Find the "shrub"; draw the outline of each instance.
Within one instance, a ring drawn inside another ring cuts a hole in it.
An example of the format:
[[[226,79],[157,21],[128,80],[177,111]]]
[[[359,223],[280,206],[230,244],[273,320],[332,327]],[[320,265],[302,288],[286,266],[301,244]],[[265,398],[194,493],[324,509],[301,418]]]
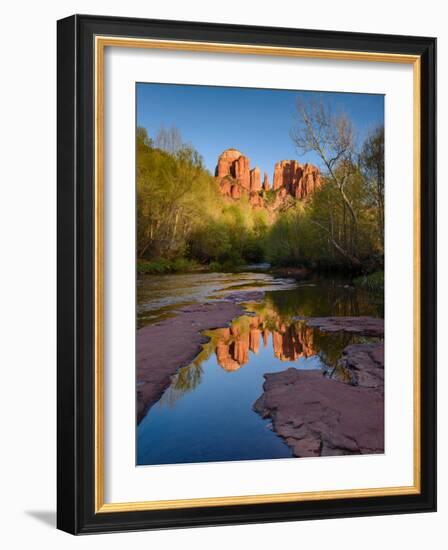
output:
[[[196,269],[197,265],[194,261],[183,258],[177,258],[173,260],[157,259],[150,261],[145,261],[141,260],[137,261],[137,274],[161,274],[187,272]]]
[[[219,262],[215,261],[210,262],[210,263],[208,267],[209,271],[214,272],[221,272],[222,270],[222,266]]]
[[[185,272],[190,271],[196,268],[197,266],[195,262],[191,260],[184,258],[177,258],[171,262],[171,268],[173,272]]]
[[[384,271],[378,271],[367,275],[358,277],[353,281],[355,285],[366,289],[372,292],[379,293],[384,293]]]

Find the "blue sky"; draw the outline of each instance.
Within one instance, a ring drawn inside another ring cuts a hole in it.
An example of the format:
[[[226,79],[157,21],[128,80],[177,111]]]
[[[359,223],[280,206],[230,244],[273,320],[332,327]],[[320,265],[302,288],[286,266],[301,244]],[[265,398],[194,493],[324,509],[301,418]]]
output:
[[[319,93],[324,101],[330,104],[334,113],[343,112],[351,118],[358,141],[362,142],[368,132],[376,126],[384,123],[384,95],[324,92],[305,92],[280,90],[164,84],[137,83],[137,125],[145,127],[150,137],[154,137],[162,125],[166,128],[176,126],[180,131],[184,142],[191,143],[202,156],[206,167],[213,173],[219,156],[225,149],[232,147],[249,157],[251,168],[259,166],[261,173],[267,172],[271,183],[275,163],[284,159],[294,159],[319,165],[319,161],[313,153],[303,155],[296,150],[290,136],[290,130],[294,123],[296,97]]]

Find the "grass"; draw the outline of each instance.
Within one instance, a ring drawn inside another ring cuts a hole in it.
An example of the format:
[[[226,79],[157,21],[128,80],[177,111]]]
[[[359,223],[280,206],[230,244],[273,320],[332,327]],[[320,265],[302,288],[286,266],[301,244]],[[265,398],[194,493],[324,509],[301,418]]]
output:
[[[137,260],[137,273],[140,274],[160,274],[158,275],[173,273],[183,273],[197,270],[200,266],[195,262],[191,260],[183,258],[177,258],[173,260],[161,259],[157,259],[149,261],[141,260]]]
[[[379,293],[384,293],[384,271],[378,271],[368,275],[360,276],[353,280],[353,283],[357,286],[364,288],[372,292]]]
[[[214,261],[207,265],[203,265],[193,260],[182,258],[178,258],[171,260],[160,258],[161,259],[147,260],[137,260],[137,274],[143,274],[160,275],[178,273],[185,273],[197,271],[224,272],[234,272],[244,261],[236,261],[233,259],[228,259],[222,262]]]
[[[245,263],[243,262],[235,262],[231,260],[227,260],[223,262],[213,261],[208,265],[208,271],[215,272],[222,272],[224,273],[237,271],[239,267]]]

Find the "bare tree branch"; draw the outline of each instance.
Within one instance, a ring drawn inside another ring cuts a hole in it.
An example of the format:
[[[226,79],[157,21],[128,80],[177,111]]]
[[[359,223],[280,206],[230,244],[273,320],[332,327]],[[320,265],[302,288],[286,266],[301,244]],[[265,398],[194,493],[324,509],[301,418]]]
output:
[[[356,247],[357,215],[354,207],[345,189],[353,170],[354,143],[353,130],[350,120],[344,115],[333,115],[330,108],[321,101],[310,100],[306,101],[299,97],[296,103],[298,118],[296,126],[291,130],[291,137],[297,148],[302,153],[315,152],[321,160],[327,172],[327,177],[336,185],[341,197],[349,212],[351,217],[355,235],[354,246],[355,250],[351,252],[344,251],[355,259],[356,255]],[[340,244],[336,247],[334,238],[331,242],[341,253],[342,248]]]

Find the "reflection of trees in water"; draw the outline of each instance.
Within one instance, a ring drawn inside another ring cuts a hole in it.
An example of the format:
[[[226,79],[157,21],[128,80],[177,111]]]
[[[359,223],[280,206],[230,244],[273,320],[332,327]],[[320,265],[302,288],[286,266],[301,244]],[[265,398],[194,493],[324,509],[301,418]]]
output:
[[[348,345],[355,344],[363,344],[379,340],[378,338],[361,336],[344,332],[332,333],[326,333],[316,330],[315,334],[315,338],[320,348],[319,355],[324,365],[325,376],[347,383],[353,383],[354,379],[353,373],[346,367],[341,365],[340,359],[343,351]]]
[[[329,367],[334,368],[337,364],[341,356],[343,349],[350,344],[355,342],[355,335],[342,332],[334,333],[324,333],[315,328],[315,341],[321,361]]]
[[[308,284],[303,284],[293,291],[277,291],[267,293],[265,302],[280,315],[287,317],[299,316],[308,317],[331,316],[358,316],[362,315],[375,316],[382,316],[383,312],[382,302],[378,303],[368,291],[347,285],[340,281],[318,283],[314,286],[312,282]]]
[[[174,406],[178,399],[188,392],[193,390],[201,383],[203,372],[202,366],[194,362],[187,366],[180,369],[177,374],[173,377],[170,385],[166,391],[163,394],[160,400],[160,403],[171,407]]]
[[[333,379],[349,384],[353,384],[355,379],[353,374],[348,368],[344,367],[337,363],[334,367],[329,367],[324,371],[324,375],[329,378]]]

